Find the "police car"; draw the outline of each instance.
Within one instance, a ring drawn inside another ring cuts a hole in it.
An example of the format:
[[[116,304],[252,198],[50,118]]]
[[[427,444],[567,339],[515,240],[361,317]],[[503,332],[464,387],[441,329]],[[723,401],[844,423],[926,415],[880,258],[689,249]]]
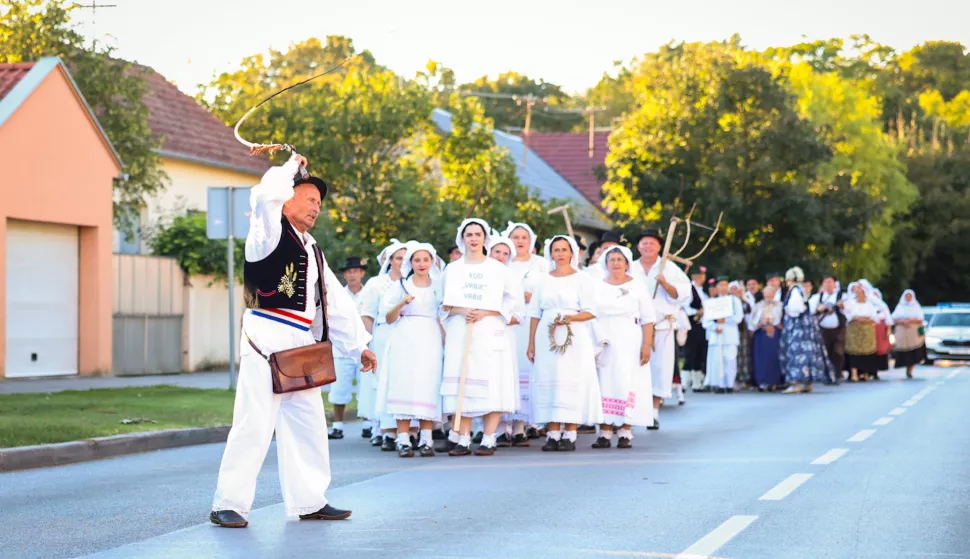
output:
[[[970,360],[970,303],[941,303],[933,308],[924,308],[926,327],[925,343],[927,352],[927,363],[931,365],[934,360]]]

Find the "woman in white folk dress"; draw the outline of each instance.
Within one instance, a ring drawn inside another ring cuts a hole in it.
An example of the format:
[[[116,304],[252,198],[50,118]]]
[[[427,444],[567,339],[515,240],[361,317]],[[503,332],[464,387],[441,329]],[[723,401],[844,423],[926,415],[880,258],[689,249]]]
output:
[[[370,348],[377,356],[383,356],[390,331],[386,322],[385,313],[380,313],[381,303],[390,286],[400,281],[402,265],[406,251],[406,244],[392,238],[390,245],[382,252],[381,273],[372,279],[365,285],[364,301],[362,305],[361,315],[365,325],[372,335]],[[380,429],[379,433],[374,431],[371,441],[373,446],[380,446],[383,451],[392,451],[396,449],[395,440],[396,426],[392,417],[386,415],[382,416],[377,413],[377,388],[380,382],[381,371],[388,364],[379,358],[378,369],[373,375],[362,375],[362,386],[359,392],[359,413],[374,421],[374,429]]]
[[[443,322],[446,334],[444,368],[441,391],[444,414],[457,414],[460,390],[460,380],[465,352],[466,331],[472,327],[468,352],[466,378],[462,402],[462,420],[459,432],[451,431],[447,440],[435,449],[440,452],[446,451],[452,456],[465,456],[470,454],[472,418],[481,418],[483,422],[483,439],[474,454],[481,456],[493,456],[497,444],[496,433],[502,414],[514,412],[518,403],[515,390],[517,379],[515,369],[515,356],[506,336],[505,331],[521,298],[521,290],[503,264],[486,256],[486,248],[490,242],[489,227],[484,220],[473,218],[464,220],[458,229],[456,244],[464,256],[449,264],[444,273],[445,290],[448,290],[448,276],[453,273],[465,278],[470,272],[482,275],[485,292],[500,288],[502,295],[499,311],[443,306],[442,310],[446,317]]]
[[[591,447],[595,449],[606,449],[611,447],[614,429],[618,428],[618,449],[632,449],[632,427],[652,425],[652,378],[648,365],[653,334],[653,325],[656,318],[651,296],[643,282],[635,281],[630,271],[632,252],[626,247],[616,245],[607,249],[601,256],[598,264],[603,270],[604,279],[595,283],[596,305],[596,319],[604,336],[609,342],[597,358],[603,417],[598,439]]]
[[[574,239],[559,234],[546,241],[545,254],[555,268],[541,278],[527,307],[527,315],[530,319],[530,335],[528,355],[533,364],[530,385],[531,391],[532,421],[547,424],[547,440],[542,451],[575,451],[578,424],[594,425],[604,423],[591,331],[584,323],[596,317],[594,279],[578,270],[579,249]]]
[[[530,226],[525,223],[509,222],[503,234],[512,241],[514,248],[513,256],[508,264],[509,271],[523,290],[525,305],[530,302],[535,285],[549,271],[550,265],[548,260],[533,253],[537,238]],[[512,446],[525,447],[530,446],[529,438],[538,438],[537,430],[531,426],[530,379],[532,364],[526,355],[529,341],[529,320],[524,320],[512,327],[516,341],[516,352],[520,400],[516,412],[506,416],[505,420],[512,420]]]
[[[402,267],[402,280],[390,286],[382,300],[381,312],[385,317],[389,333],[383,360],[386,364],[380,376],[377,394],[377,413],[393,416],[397,424],[396,448],[400,457],[412,457],[414,452],[409,434],[409,426],[412,420],[420,421],[420,435],[417,451],[422,458],[434,456],[432,437],[433,422],[441,417],[440,387],[442,378],[443,332],[439,320],[439,312],[442,296],[441,283],[431,277],[435,252],[434,246],[426,243],[414,243],[408,247]]]

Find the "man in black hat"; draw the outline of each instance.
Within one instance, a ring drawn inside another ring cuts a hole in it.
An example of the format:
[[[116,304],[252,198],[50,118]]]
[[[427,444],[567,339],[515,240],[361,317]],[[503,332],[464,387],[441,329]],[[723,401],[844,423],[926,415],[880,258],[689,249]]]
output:
[[[775,295],[774,297],[775,301],[780,302],[784,300],[784,294],[787,292],[787,288],[783,287],[782,282],[782,274],[775,272],[769,272],[766,276],[766,285],[769,285],[775,288]]]
[[[330,434],[331,439],[344,439],[344,429],[345,409],[353,397],[353,389],[355,381],[360,385],[359,376],[359,368],[355,359],[351,356],[345,356],[338,351],[334,351],[335,370],[337,378],[335,382],[327,387],[329,389],[328,400],[333,406],[333,416],[334,420]],[[341,270],[345,283],[344,289],[357,308],[359,314],[362,309],[363,298],[361,296],[366,268],[366,262],[361,260],[360,256],[350,256],[346,261]],[[362,437],[370,439],[372,435],[370,428],[365,428],[362,432]]]
[[[311,345],[326,338],[342,354],[358,358],[364,372],[376,369],[377,359],[366,346],[370,338],[352,301],[343,290],[310,233],[328,189],[326,182],[305,172],[306,158],[294,154],[286,164],[268,170],[251,192],[250,230],[246,239],[244,270],[245,298],[248,307],[243,316],[239,376],[233,413],[233,423],[223,455],[209,521],[219,526],[235,528],[246,527],[255,492],[257,478],[275,431],[280,465],[279,472],[286,514],[305,520],[336,520],[348,518],[352,512],[331,507],[325,495],[331,479],[326,418],[319,387],[280,395],[273,392],[269,356],[277,352]]]
[[[637,247],[641,256],[631,268],[631,274],[645,282],[648,292],[652,296],[656,317],[654,325],[654,342],[649,365],[651,371],[654,407],[654,423],[648,429],[654,430],[659,429],[659,410],[663,400],[672,396],[673,375],[676,356],[675,343],[677,314],[683,305],[691,300],[690,282],[684,272],[674,263],[668,260],[661,271],[663,239],[658,228],[648,228],[637,237]]]

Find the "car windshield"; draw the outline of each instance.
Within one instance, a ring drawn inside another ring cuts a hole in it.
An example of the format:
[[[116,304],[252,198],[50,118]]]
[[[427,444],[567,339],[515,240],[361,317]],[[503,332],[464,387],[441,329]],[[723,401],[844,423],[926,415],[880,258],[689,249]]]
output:
[[[931,324],[932,320],[936,313],[934,312],[924,312],[924,320],[925,324]]]
[[[932,323],[932,327],[970,327],[970,313],[938,313]]]

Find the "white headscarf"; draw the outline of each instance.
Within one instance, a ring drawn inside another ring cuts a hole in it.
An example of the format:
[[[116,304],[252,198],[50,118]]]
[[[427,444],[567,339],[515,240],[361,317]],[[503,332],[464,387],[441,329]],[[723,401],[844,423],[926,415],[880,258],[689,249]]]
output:
[[[401,269],[402,278],[407,278],[412,272],[411,258],[418,252],[423,251],[427,251],[431,257],[432,261],[432,266],[429,270],[429,275],[433,275],[435,268],[434,263],[437,257],[435,249],[431,244],[414,241],[409,241],[406,247],[407,249]]]
[[[393,255],[400,250],[407,248],[407,243],[404,243],[396,239],[391,239],[391,244],[382,251],[378,258],[381,265],[380,275],[384,275],[390,273],[390,262]]]
[[[634,261],[631,250],[624,246],[620,245],[615,245],[608,248],[601,254],[597,265],[603,269],[604,273],[604,279],[609,276],[610,273],[607,264],[607,256],[612,252],[617,251],[621,253],[627,261],[628,266],[625,274],[633,278],[632,267]]]
[[[545,240],[543,256],[549,261],[551,265],[550,271],[555,268],[555,263],[552,257],[551,250],[551,244],[558,239],[564,239],[569,243],[572,253],[570,264],[574,270],[579,271],[579,248],[575,239],[566,235],[556,235],[551,238]]]
[[[490,241],[487,246],[489,254],[495,246],[502,244],[509,248],[510,254],[509,259],[506,263],[507,266],[512,260],[512,259],[516,254],[516,249],[513,242],[506,235],[495,230],[493,230],[490,239]]]
[[[532,248],[535,247],[537,236],[529,225],[525,223],[509,221],[506,230],[501,234],[505,237],[510,238],[513,231],[517,228],[522,228],[528,233],[530,240],[530,248],[529,252],[531,253]],[[516,251],[513,244],[512,257],[516,256]]]
[[[912,289],[906,289],[900,297],[899,301],[892,313],[892,318],[895,320],[915,319],[924,320],[925,318],[921,306],[916,298],[915,293]],[[907,293],[912,294],[913,298],[912,302],[908,302],[904,299]]]
[[[485,237],[484,242],[484,246],[487,247],[490,245],[491,239],[490,233],[491,229],[485,220],[478,218],[469,218],[462,221],[457,230],[455,244],[463,255],[466,254],[466,248],[462,236],[462,234],[467,225],[474,223],[479,224],[483,229]]]
[[[796,266],[791,268],[786,272],[785,277],[786,281],[789,281],[797,283],[804,283],[804,272],[800,267]]]

